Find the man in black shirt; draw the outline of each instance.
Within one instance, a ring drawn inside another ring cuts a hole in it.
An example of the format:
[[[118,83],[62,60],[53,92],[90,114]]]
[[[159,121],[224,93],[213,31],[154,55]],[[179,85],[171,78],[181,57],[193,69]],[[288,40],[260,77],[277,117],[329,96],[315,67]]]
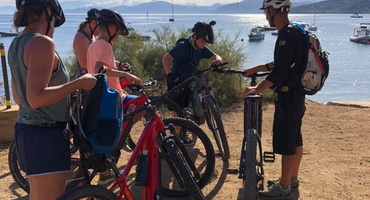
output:
[[[266,88],[274,88],[275,104],[275,110],[273,126],[273,148],[275,153],[282,155],[282,163],[281,178],[274,180],[270,180],[267,182],[269,186],[267,190],[259,192],[259,198],[264,199],[278,199],[290,197],[291,193],[291,188],[298,188],[298,171],[303,152],[303,147],[301,131],[302,119],[305,112],[305,95],[301,83],[301,77],[304,67],[307,63],[305,60],[307,46],[306,41],[308,41],[301,29],[292,26],[288,18],[288,13],[290,10],[291,4],[290,0],[264,0],[262,8],[271,27],[275,27],[278,31],[278,37],[275,45],[274,56],[274,62],[258,66],[245,70],[247,76],[260,71],[271,71],[271,73],[255,87],[247,87],[243,93],[245,95],[262,93]]]

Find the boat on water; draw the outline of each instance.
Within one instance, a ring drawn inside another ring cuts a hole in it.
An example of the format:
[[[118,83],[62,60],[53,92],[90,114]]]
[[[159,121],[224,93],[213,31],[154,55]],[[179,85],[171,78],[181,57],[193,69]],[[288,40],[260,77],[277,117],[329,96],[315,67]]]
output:
[[[257,27],[253,28],[252,28],[251,32],[248,34],[249,40],[250,41],[257,41],[264,40],[265,36],[265,35],[262,29]]]
[[[355,28],[354,31],[354,35],[350,37],[350,41],[358,43],[366,44],[370,44],[370,33],[369,26],[370,28],[370,23],[360,23],[360,28]]]
[[[19,33],[17,32],[0,32],[0,36],[3,37],[14,37],[19,35]]]
[[[315,5],[314,9],[315,7],[314,12],[314,20],[313,24],[309,25],[307,29],[309,30],[307,31],[317,31],[317,27],[315,23],[316,23],[316,0],[315,1]]]
[[[170,23],[171,22],[174,22],[175,21],[174,16],[174,7],[173,0],[172,1],[172,18],[169,18]]]
[[[363,16],[358,14],[359,13],[354,13],[354,14],[349,17],[352,18],[363,18]]]

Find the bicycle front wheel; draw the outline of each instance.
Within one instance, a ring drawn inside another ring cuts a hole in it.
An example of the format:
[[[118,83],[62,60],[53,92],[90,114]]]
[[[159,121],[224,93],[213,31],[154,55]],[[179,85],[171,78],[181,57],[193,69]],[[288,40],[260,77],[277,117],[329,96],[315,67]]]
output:
[[[194,164],[196,169],[194,173],[198,175],[196,179],[198,184],[201,189],[209,182],[214,171],[215,163],[214,149],[208,137],[204,131],[197,125],[193,122],[182,118],[170,118],[168,119],[162,119],[165,125],[173,124],[175,128],[175,134],[179,135],[181,139],[186,138],[192,142],[190,143],[185,143],[181,149],[185,149],[191,160]],[[182,188],[177,182],[175,177],[170,173],[168,171],[169,167],[166,162],[161,162],[161,194],[167,197],[185,197],[190,195],[190,193]]]
[[[255,129],[248,129],[245,136],[246,137],[245,148],[245,158],[244,166],[245,164],[244,176],[244,183],[245,199],[248,200],[256,200],[257,198],[258,187],[259,181],[257,177],[259,167],[258,164],[257,145],[258,141],[258,137]]]
[[[226,161],[230,158],[230,154],[229,147],[225,130],[223,125],[222,118],[215,100],[213,96],[206,96],[204,99],[205,106],[206,110],[206,118],[207,124],[209,128],[212,132],[214,136],[216,143],[220,153],[221,157]]]
[[[91,185],[84,185],[86,186],[82,186],[74,188],[64,193],[59,197],[58,196],[57,200],[80,200],[84,199],[93,200],[115,200],[117,199],[117,195],[108,189],[101,186]]]
[[[164,151],[166,151],[162,153],[167,156],[167,162],[171,167],[173,173],[176,174],[177,180],[182,187],[187,190],[193,198],[195,200],[200,200],[204,199],[204,197],[201,190],[198,185],[192,172],[183,154],[179,148],[176,143],[172,138],[168,138],[163,141]]]

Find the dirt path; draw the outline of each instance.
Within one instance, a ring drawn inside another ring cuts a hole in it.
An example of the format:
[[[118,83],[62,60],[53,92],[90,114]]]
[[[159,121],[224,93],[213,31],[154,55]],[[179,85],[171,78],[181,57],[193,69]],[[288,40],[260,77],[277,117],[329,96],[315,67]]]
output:
[[[300,190],[294,192],[294,199],[320,199],[347,200],[352,199],[357,200],[370,198],[370,108],[363,108],[343,106],[335,106],[325,105],[308,101],[306,102],[307,110],[303,123],[304,151],[304,155],[301,166],[300,175]],[[216,159],[216,168],[213,180],[203,191],[208,199],[243,199],[242,180],[238,179],[236,174],[227,174],[226,169],[237,169],[239,164],[239,160],[243,128],[243,103],[231,106],[228,112],[223,111],[223,119],[228,137],[231,153],[231,157],[229,163],[225,163],[219,158]],[[14,182],[9,172],[7,160],[7,148],[8,144],[0,144],[0,199],[27,199],[26,193],[21,190]],[[264,106],[263,127],[263,144],[265,150],[271,150],[271,131],[272,117],[274,109],[272,105]],[[265,163],[266,179],[274,178],[278,177],[280,170],[280,156],[277,156],[276,163]],[[205,126],[203,130],[208,130]]]

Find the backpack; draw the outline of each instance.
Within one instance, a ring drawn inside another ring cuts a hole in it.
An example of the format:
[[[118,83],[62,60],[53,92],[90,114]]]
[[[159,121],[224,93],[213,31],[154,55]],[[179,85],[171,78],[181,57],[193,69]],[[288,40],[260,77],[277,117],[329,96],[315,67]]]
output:
[[[308,52],[307,50],[308,55],[302,58],[307,58],[307,64],[304,69],[302,74],[301,81],[305,94],[309,95],[313,95],[320,91],[324,84],[329,74],[329,69],[328,52],[322,50],[319,40],[315,34],[305,31],[304,28],[297,24],[293,24],[293,28],[294,27],[302,31],[308,38]]]
[[[182,61],[178,60],[176,60],[176,62],[183,63],[188,63],[192,61],[193,51],[192,53],[193,49],[193,47],[192,49],[190,42],[188,45],[189,49],[187,50],[189,51],[188,55],[188,59]],[[183,42],[188,43],[188,40],[190,40],[185,38],[181,38],[177,40],[175,44],[175,47],[178,43]]]
[[[81,118],[79,122],[81,125],[82,130],[78,131],[77,142],[80,142],[75,146],[80,146],[85,147],[84,152],[90,152],[93,154],[111,154],[116,145],[121,131],[122,115],[122,102],[120,94],[117,90],[109,88],[106,75],[100,74],[94,75],[97,79],[96,85],[90,92],[85,104],[83,106],[81,113]],[[81,146],[81,142],[87,143],[87,145],[83,143]]]

